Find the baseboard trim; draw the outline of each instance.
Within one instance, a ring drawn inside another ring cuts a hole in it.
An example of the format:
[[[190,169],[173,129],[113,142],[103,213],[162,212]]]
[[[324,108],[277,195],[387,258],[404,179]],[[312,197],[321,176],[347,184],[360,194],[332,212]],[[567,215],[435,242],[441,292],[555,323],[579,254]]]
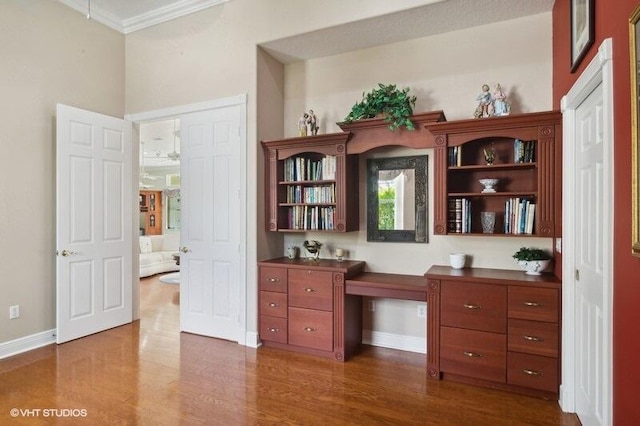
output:
[[[408,336],[389,333],[379,332],[368,330],[363,330],[362,343],[370,345],[413,352],[426,354],[426,339],[412,336]]]
[[[0,359],[6,358],[12,356],[48,345],[56,342],[55,335],[56,329],[52,329],[6,342],[0,344]]]
[[[261,344],[259,337],[257,332],[246,332],[245,335],[245,346],[252,348],[257,348],[262,345]]]

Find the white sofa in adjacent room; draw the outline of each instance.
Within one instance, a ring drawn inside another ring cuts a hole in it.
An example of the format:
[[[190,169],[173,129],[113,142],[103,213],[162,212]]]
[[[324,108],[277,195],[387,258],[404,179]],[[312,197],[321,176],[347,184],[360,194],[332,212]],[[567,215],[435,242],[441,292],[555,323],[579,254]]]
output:
[[[169,233],[162,235],[158,235],[140,236],[139,277],[145,277],[160,273],[178,271],[180,268],[173,256],[178,252],[180,241],[180,233]]]

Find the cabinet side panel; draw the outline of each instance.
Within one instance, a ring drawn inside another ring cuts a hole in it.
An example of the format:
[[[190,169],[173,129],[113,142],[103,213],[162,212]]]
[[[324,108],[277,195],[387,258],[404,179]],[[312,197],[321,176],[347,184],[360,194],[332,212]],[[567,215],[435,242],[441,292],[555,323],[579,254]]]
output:
[[[433,231],[435,235],[445,235],[447,232],[447,224],[448,216],[447,209],[448,205],[447,190],[447,149],[445,143],[445,136],[439,135],[435,138],[437,147],[434,150],[434,212],[434,227]]]

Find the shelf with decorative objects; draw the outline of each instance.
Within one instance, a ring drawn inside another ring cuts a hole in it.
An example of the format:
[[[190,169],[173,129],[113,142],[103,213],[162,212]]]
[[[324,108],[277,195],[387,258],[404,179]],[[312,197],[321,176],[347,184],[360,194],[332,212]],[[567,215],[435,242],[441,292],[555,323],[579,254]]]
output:
[[[434,217],[434,233],[438,235],[532,236],[553,237],[555,230],[555,180],[557,155],[556,148],[560,146],[561,136],[561,114],[556,111],[425,124],[424,127],[434,136],[435,176]],[[493,212],[495,220],[491,227],[483,226],[482,212]]]

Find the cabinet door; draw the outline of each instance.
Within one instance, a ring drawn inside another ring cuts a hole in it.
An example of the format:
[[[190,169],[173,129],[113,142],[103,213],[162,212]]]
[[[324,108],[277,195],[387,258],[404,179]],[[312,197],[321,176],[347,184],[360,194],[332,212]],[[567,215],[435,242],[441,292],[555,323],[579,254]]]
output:
[[[476,331],[447,327],[441,327],[441,344],[440,367],[441,371],[471,377],[503,383],[506,381],[506,335],[500,334]]]
[[[289,281],[289,306],[301,307],[329,311],[333,311],[333,293],[332,272],[311,270],[289,270],[288,283]]]
[[[507,328],[506,313],[506,287],[498,285],[443,281],[441,291],[441,324],[447,326],[502,333],[506,333]]]
[[[333,316],[332,312],[298,308],[289,308],[289,344],[309,348],[327,351],[333,351]]]

